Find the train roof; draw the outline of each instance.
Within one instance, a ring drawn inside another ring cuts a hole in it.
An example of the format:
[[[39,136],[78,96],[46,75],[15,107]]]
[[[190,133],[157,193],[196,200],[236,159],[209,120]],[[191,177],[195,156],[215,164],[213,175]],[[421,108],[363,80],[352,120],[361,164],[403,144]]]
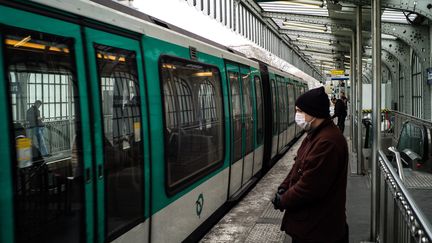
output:
[[[195,47],[197,51],[202,52],[254,67],[258,69],[260,65],[255,61],[251,60],[241,53],[225,46],[195,34],[151,16],[113,1],[109,0],[76,0],[72,1],[68,0],[30,0],[41,5],[47,6],[100,22],[122,28],[123,29],[148,36],[189,48],[191,46]]]

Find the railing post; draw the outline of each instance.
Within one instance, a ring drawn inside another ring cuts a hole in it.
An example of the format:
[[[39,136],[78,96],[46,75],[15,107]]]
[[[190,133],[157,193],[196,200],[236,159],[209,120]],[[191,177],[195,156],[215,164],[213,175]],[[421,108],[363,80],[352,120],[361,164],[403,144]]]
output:
[[[380,148],[381,107],[381,36],[381,0],[374,0],[372,3],[372,34],[373,38],[372,43],[372,57],[373,71],[372,112],[373,136],[372,159],[372,165],[371,172],[372,170],[371,201],[371,241],[375,241],[377,238],[377,225],[379,221],[379,214],[380,214],[378,206],[380,201],[377,181],[378,167],[378,151]]]

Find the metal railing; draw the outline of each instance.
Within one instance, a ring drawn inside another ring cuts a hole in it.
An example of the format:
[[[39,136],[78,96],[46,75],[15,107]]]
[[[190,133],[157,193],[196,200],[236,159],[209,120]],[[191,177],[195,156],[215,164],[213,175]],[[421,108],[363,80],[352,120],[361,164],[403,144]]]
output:
[[[382,150],[379,150],[379,165],[378,165],[380,173],[377,174],[378,178],[378,189],[377,191],[379,199],[378,212],[379,212],[378,233],[378,241],[381,242],[399,243],[424,242],[432,242],[432,229],[429,222],[416,204],[413,198],[402,182],[399,178],[393,167]]]
[[[45,125],[44,133],[43,133],[48,153],[54,154],[66,151],[70,151],[71,149],[74,137],[72,137],[75,133],[75,120],[54,120],[52,121],[47,121],[44,123]],[[22,125],[27,128],[28,126],[26,120],[21,120],[19,121],[14,121],[14,122]],[[37,139],[33,136],[33,141],[38,147]],[[31,134],[26,134],[29,136]]]
[[[71,150],[71,146],[72,144],[71,139],[73,139],[70,135],[75,134],[74,129],[74,120],[59,120],[57,121],[50,121],[45,123],[45,129],[44,136],[48,151],[52,154],[64,151],[68,151]]]

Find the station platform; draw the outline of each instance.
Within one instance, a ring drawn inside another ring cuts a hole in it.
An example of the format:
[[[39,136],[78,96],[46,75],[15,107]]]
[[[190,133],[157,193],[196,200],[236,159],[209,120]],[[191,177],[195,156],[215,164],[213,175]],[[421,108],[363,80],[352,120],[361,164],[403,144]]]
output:
[[[300,145],[306,135],[303,135],[274,166],[241,201],[234,207],[204,236],[200,242],[205,243],[240,242],[255,243],[265,243],[276,242],[291,243],[291,238],[279,229],[283,215],[283,213],[274,209],[271,201],[278,186],[285,178],[293,165],[295,156]],[[346,208],[351,243],[367,242],[369,238],[370,226],[370,185],[368,176],[360,176],[352,173],[353,169],[348,169],[347,198]],[[350,160],[350,167],[355,166],[354,162]],[[348,145],[350,145],[349,137],[346,136]],[[349,131],[348,125],[345,132]]]

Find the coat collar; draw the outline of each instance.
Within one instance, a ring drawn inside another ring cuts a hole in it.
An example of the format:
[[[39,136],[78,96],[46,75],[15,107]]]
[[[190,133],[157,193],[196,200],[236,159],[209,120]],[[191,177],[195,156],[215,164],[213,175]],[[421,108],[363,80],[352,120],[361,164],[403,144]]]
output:
[[[308,134],[307,137],[309,139],[311,139],[317,135],[323,128],[328,126],[334,123],[333,122],[331,119],[325,119],[322,123],[315,128],[314,128],[308,132],[306,133]]]

